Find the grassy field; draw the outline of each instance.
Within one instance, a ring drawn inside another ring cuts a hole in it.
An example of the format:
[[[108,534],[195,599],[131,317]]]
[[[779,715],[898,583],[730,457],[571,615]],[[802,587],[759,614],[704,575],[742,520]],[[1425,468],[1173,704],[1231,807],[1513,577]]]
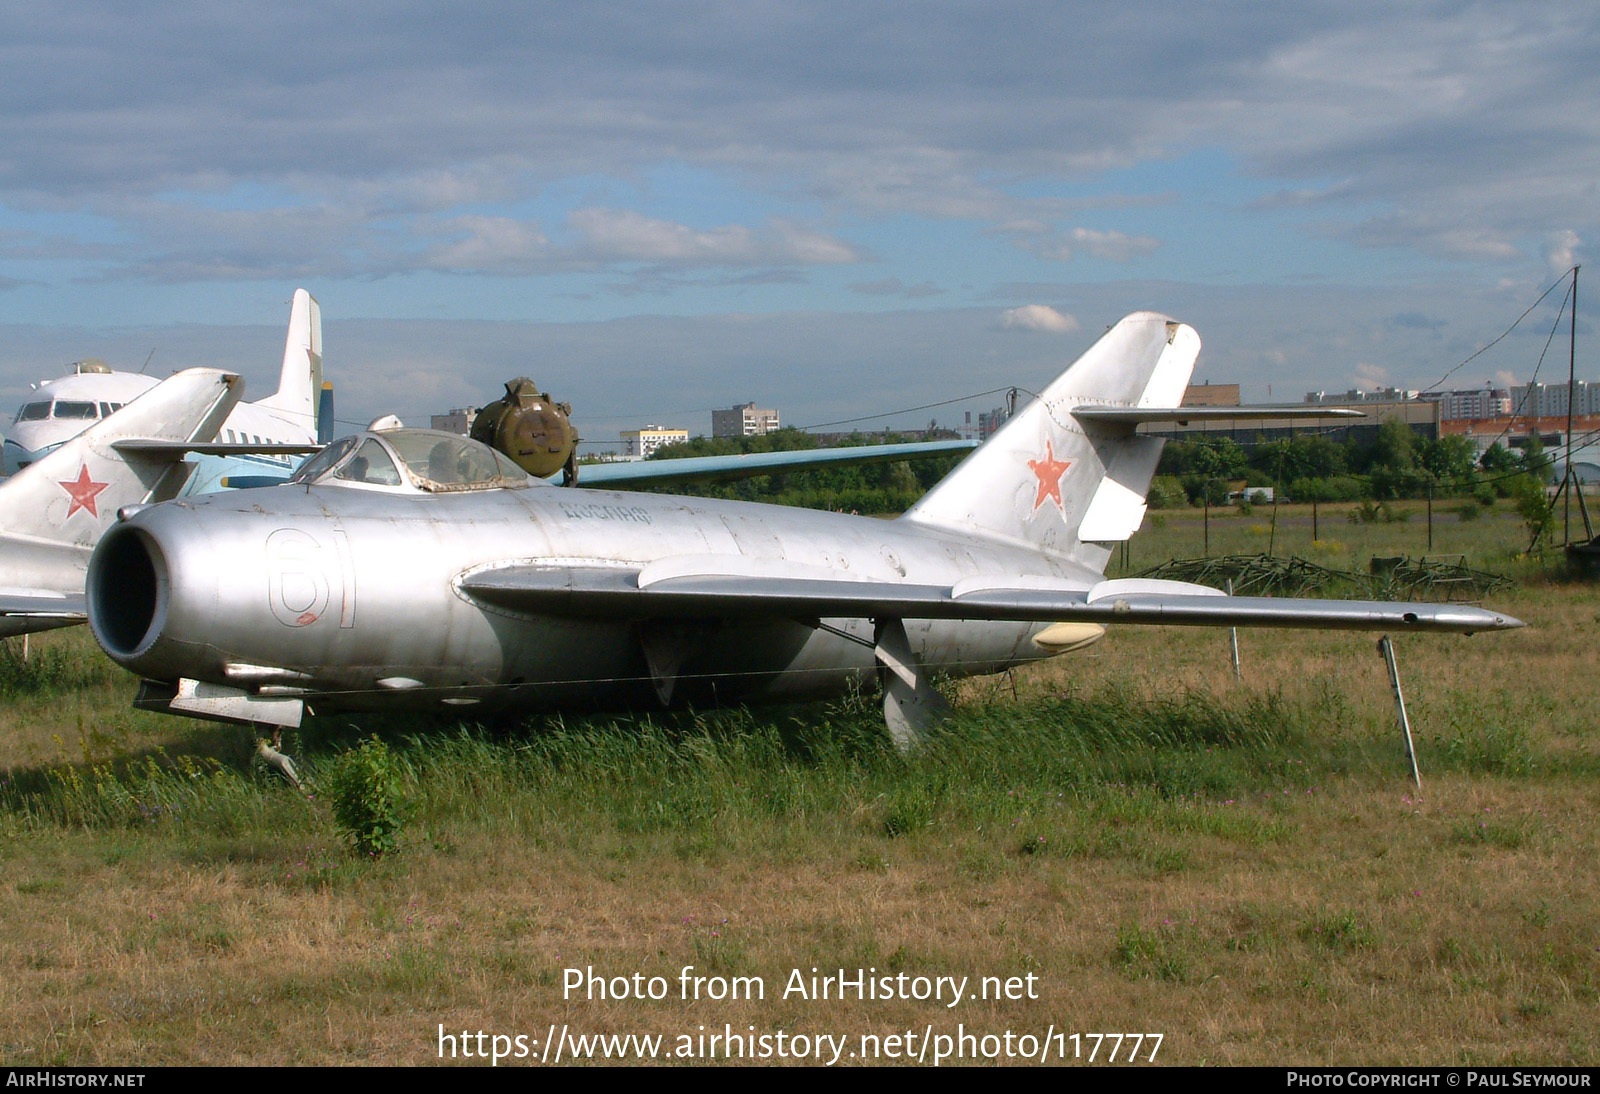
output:
[[[664,1054],[706,1032],[846,1038],[841,1064],[873,1035],[1162,1033],[1157,1063],[1588,1063],[1600,1061],[1600,885],[1596,885],[1600,699],[1593,667],[1600,595],[1517,555],[1527,544],[1509,509],[1464,522],[1436,514],[1435,550],[1518,576],[1519,587],[1492,600],[1531,625],[1508,635],[1406,637],[1397,642],[1424,779],[1420,794],[1409,781],[1375,636],[1242,631],[1242,680],[1233,679],[1226,631],[1126,628],[1085,650],[1015,675],[957,685],[958,717],[923,753],[904,761],[887,748],[872,697],[822,706],[646,719],[549,720],[511,728],[316,719],[288,744],[318,794],[308,799],[253,763],[241,731],[130,711],[133,682],[103,659],[82,631],[35,637],[28,664],[0,658],[0,1058],[9,1064],[424,1063],[439,1059],[440,1032],[522,1035],[536,1058],[549,1034],[665,1034]],[[1212,554],[1267,549],[1358,569],[1370,554],[1424,553],[1423,519],[1355,525],[1326,505],[1314,548],[1306,511],[1269,512],[1212,514]],[[386,744],[405,806],[399,852],[374,859],[351,854],[323,790],[344,753],[376,731]],[[815,970],[1014,981],[1022,998],[929,1001],[783,997],[793,973]],[[1200,552],[1199,512],[1162,513],[1131,545],[1129,570]],[[662,977],[665,999],[597,999],[563,992],[567,968]],[[707,978],[760,978],[764,999],[682,999],[684,966]]]

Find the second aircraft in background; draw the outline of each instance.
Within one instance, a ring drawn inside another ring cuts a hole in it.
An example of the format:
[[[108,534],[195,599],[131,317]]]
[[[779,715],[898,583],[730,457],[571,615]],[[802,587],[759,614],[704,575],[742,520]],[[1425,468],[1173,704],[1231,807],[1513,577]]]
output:
[[[303,288],[294,293],[278,392],[256,402],[239,402],[215,436],[219,443],[251,447],[251,452],[224,452],[200,457],[183,491],[185,495],[211,492],[226,486],[266,485],[286,480],[300,458],[290,453],[261,450],[275,445],[314,446],[331,435],[331,398],[323,395],[321,322],[318,302]],[[111,370],[101,361],[78,362],[66,376],[38,383],[34,397],[19,409],[4,447],[5,474],[16,474],[159,384],[156,377]]]

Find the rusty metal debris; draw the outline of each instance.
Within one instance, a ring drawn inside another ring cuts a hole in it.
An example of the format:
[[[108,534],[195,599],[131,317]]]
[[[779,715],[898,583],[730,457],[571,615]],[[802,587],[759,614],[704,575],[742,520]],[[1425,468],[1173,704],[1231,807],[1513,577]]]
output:
[[[1300,596],[1313,595],[1425,601],[1474,601],[1493,591],[1514,586],[1511,578],[1467,566],[1461,555],[1373,558],[1370,573],[1329,568],[1299,557],[1282,557],[1258,554],[1172,560],[1141,572],[1137,576],[1187,581],[1223,589],[1231,582],[1234,594],[1244,596]]]

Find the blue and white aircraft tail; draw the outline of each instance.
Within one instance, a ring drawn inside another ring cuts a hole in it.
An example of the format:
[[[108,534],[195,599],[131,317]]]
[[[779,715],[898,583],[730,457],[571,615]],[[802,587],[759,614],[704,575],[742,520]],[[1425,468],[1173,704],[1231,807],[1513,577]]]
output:
[[[275,394],[248,405],[293,426],[301,438],[315,439],[318,427],[319,398],[323,385],[320,305],[305,289],[299,289],[294,293],[278,390]]]
[[[184,490],[188,494],[205,493],[231,485],[257,485],[285,481],[298,461],[287,451],[275,451],[272,446],[317,444],[319,432],[319,400],[323,398],[321,312],[316,300],[303,288],[294,293],[278,392],[255,403],[239,403],[216,436],[219,441],[239,447],[234,451],[201,457]],[[5,473],[14,474],[45,457],[59,446],[158,385],[158,379],[141,374],[113,371],[100,362],[79,362],[67,376],[38,383],[36,397],[19,410],[4,446]]]

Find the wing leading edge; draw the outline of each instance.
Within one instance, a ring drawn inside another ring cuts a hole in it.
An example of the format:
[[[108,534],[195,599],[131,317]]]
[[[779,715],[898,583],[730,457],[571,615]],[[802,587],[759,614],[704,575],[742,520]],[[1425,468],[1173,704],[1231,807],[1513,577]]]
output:
[[[1461,632],[1514,629],[1525,624],[1509,615],[1478,607],[1454,604],[1227,596],[1209,587],[1166,581],[1110,580],[1085,588],[1045,579],[1022,579],[1011,583],[967,580],[952,586],[745,573],[683,573],[680,565],[657,577],[650,568],[528,566],[484,570],[459,579],[461,591],[486,604],[526,613],[639,619],[764,617],[946,619],[1123,624]]]
[[[979,446],[977,441],[955,440],[742,454],[580,465],[580,481],[582,486],[615,485],[623,487],[643,485],[664,485],[736,479],[843,464],[858,465],[930,458],[941,455],[970,451]]]

